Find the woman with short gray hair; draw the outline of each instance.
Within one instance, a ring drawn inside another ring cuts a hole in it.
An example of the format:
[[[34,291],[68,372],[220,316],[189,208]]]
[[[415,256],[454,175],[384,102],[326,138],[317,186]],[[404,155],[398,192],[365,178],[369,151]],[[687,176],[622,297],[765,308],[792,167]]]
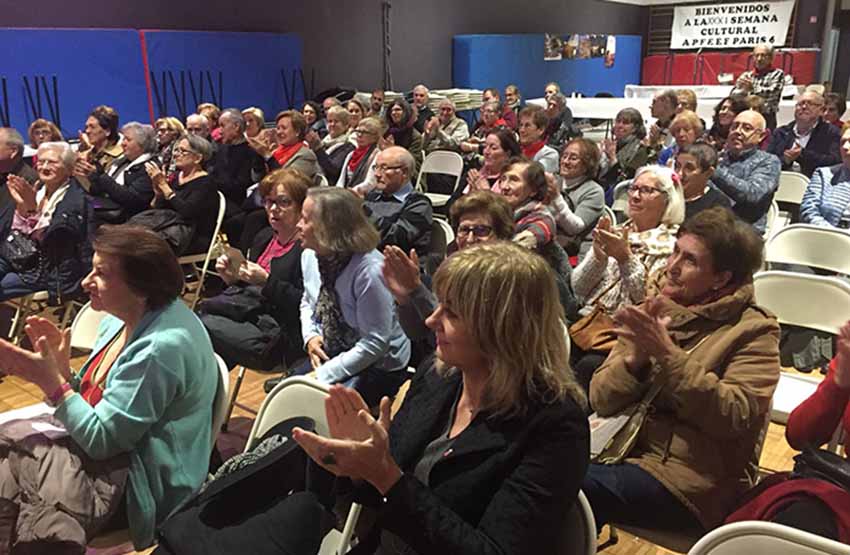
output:
[[[157,138],[155,129],[151,126],[137,122],[129,122],[121,128],[122,135],[121,146],[124,153],[105,168],[82,158],[77,161],[74,174],[94,199],[92,203],[94,208],[94,219],[96,227],[104,223],[119,224],[125,222],[131,217],[147,208],[153,196],[153,191],[151,181],[144,167],[147,162],[155,158],[157,153]]]

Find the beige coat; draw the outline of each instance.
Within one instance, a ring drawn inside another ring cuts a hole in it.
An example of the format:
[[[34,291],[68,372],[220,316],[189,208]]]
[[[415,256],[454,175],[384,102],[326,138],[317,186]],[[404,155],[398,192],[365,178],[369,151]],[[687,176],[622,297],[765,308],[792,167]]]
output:
[[[590,392],[592,406],[602,416],[617,414],[641,399],[653,378],[666,380],[641,431],[636,445],[626,462],[636,464],[656,478],[670,491],[708,528],[718,525],[731,509],[737,496],[751,484],[747,474],[779,375],[779,326],[774,316],[753,304],[753,286],[747,285],[712,303],[685,308],[664,297],[663,314],[672,317],[668,328],[675,343],[682,348],[670,356],[634,373],[627,369],[623,357],[635,346],[621,339],[591,381]]]

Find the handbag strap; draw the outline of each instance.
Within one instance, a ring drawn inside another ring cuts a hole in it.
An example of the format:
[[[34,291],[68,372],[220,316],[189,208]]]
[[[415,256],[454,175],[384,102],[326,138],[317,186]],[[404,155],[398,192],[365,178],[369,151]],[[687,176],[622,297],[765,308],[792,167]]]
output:
[[[652,403],[666,383],[666,378],[655,380],[639,404],[647,408]],[[707,340],[710,335],[705,335],[692,347],[685,350],[686,355],[691,355],[703,342]]]
[[[592,306],[601,310],[604,310],[600,304],[602,298],[609,292],[623,279],[619,277],[614,281],[600,293],[597,295],[593,301],[588,303],[588,306]]]

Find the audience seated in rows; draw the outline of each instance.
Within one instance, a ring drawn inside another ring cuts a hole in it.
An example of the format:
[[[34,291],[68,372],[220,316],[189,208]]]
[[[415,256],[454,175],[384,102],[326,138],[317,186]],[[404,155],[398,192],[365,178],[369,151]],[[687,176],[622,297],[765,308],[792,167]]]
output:
[[[503,102],[499,90],[495,88],[487,88],[482,93],[482,106],[490,102],[494,102],[498,104],[498,109],[499,119],[503,121],[505,126],[515,130],[517,129],[518,122],[517,115],[507,104]]]
[[[685,219],[687,220],[703,210],[716,206],[731,208],[732,203],[730,199],[715,186],[711,181],[717,166],[717,153],[711,145],[704,143],[696,143],[685,147],[676,155],[674,168],[681,181],[685,204]]]
[[[731,126],[725,148],[720,157],[717,168],[712,177],[712,183],[732,200],[734,213],[746,222],[752,224],[759,233],[764,232],[766,226],[767,214],[779,182],[781,168],[779,159],[775,156],[758,149],[766,129],[763,115],[748,109],[736,116]]]
[[[364,208],[368,217],[380,234],[378,249],[382,250],[386,245],[395,245],[407,253],[413,248],[421,258],[429,254],[433,219],[433,211],[431,203],[427,196],[415,190],[412,183],[415,169],[415,161],[412,154],[400,147],[389,147],[379,152],[375,164],[376,188],[365,195]]]
[[[329,109],[326,119],[327,134],[321,140],[318,134],[312,131],[307,133],[306,141],[315,154],[322,172],[328,182],[334,184],[338,182],[346,158],[355,148],[349,122],[351,118],[350,112],[341,106],[334,106]]]
[[[850,204],[850,126],[842,133],[840,151],[843,163],[816,169],[803,195],[800,207],[800,217],[802,222],[826,227],[847,229],[850,225],[850,214],[847,214],[847,209]]]
[[[594,229],[592,247],[572,274],[572,286],[580,307],[579,315],[588,315],[598,306],[610,315],[623,307],[640,303],[645,299],[649,280],[662,270],[674,248],[676,233],[685,216],[684,200],[680,182],[671,169],[654,165],[640,168],[628,189],[627,222],[618,228],[604,216]],[[572,351],[573,368],[579,381],[586,389],[594,372],[608,355],[607,350],[592,349],[587,351],[574,344]]]
[[[477,160],[479,155],[483,154],[484,146],[484,142],[487,136],[498,129],[507,126],[506,122],[499,115],[500,106],[498,102],[493,101],[483,103],[480,110],[480,118],[474,127],[469,139],[461,143],[461,151],[467,154],[467,160],[472,161]]]
[[[518,132],[519,142],[522,148],[522,155],[529,160],[541,163],[545,171],[552,173],[557,172],[559,159],[558,150],[546,144],[546,131],[549,121],[544,109],[537,106],[528,106],[520,111],[519,115]]]
[[[442,99],[439,104],[439,116],[434,116],[425,123],[423,138],[423,148],[426,154],[438,150],[447,150],[457,152],[461,152],[461,144],[469,138],[469,131],[467,123],[462,119],[456,116],[456,107],[450,99]]]
[[[824,101],[822,95],[812,92],[803,92],[797,100],[794,112],[794,121],[777,128],[773,131],[767,151],[782,160],[782,170],[797,171],[811,177],[817,167],[831,166],[840,162],[839,144],[841,133],[839,129],[822,118],[824,111]]]
[[[367,403],[348,390],[333,387],[328,406],[334,437],[327,439],[297,429],[294,436],[314,461],[337,476],[356,479],[356,498],[377,511],[376,525],[352,553],[441,552],[473,553],[492,549],[504,553],[566,552],[569,548],[563,526],[578,494],[578,487],[587,466],[589,433],[584,413],[585,399],[569,371],[562,319],[552,272],[539,257],[508,243],[475,245],[450,257],[435,274],[433,286],[440,304],[427,322],[437,337],[436,357],[417,370],[403,404],[391,423],[389,398],[382,401],[379,421],[366,416]],[[290,537],[302,527],[284,526]]]
[[[519,113],[523,106],[523,101],[521,93],[518,87],[514,84],[510,84],[505,87],[504,94],[504,103],[506,111],[509,109],[513,112],[517,122]]]
[[[20,133],[13,128],[0,127],[0,213],[13,202],[9,191],[6,186],[9,175],[13,175],[23,178],[30,186],[34,185],[38,177],[36,171],[23,160],[24,140]]]
[[[122,138],[120,144],[123,153],[105,168],[87,160],[84,156],[79,157],[75,165],[74,176],[90,195],[93,212],[93,222],[96,227],[104,223],[118,224],[126,222],[129,218],[150,207],[154,194],[151,180],[145,168],[146,163],[156,158],[157,148],[156,134],[152,126],[130,121],[121,128]]]
[[[680,226],[674,252],[668,259],[659,294],[641,304],[621,307],[614,316],[618,333],[617,345],[590,381],[590,402],[600,416],[614,416],[645,397],[650,386],[660,388],[633,448],[620,464],[591,464],[582,486],[593,511],[598,528],[609,522],[684,533],[709,529],[721,523],[739,496],[755,479],[754,464],[758,460],[772,396],[779,377],[779,327],[776,318],[754,304],[752,274],[761,266],[762,240],[750,226],[738,221],[727,209],[716,207],[700,213]]]
[[[177,172],[169,182],[161,170],[152,162],[148,162],[145,167],[153,185],[154,195],[149,208],[133,217],[128,221],[158,231],[177,255],[205,252],[213,237],[219,203],[216,191],[216,182],[204,169],[204,164],[212,154],[212,145],[202,137],[187,135],[179,140],[174,150]]]
[[[594,179],[598,172],[600,156],[599,150],[593,142],[584,138],[570,140],[564,148],[560,161],[559,172],[550,182],[550,208],[554,212],[557,225],[557,239],[569,255],[583,257],[590,248],[590,235],[602,214],[605,202],[603,189]]]
[[[219,127],[221,131],[220,145],[215,149],[212,176],[216,183],[218,190],[223,193],[228,203],[227,219],[239,213],[246,197],[248,188],[256,181],[256,177],[261,177],[266,171],[263,160],[259,154],[245,139],[246,121],[239,109],[229,108],[224,110],[219,118]]]
[[[94,309],[108,313],[100,325],[92,354],[78,373],[70,370],[69,332],[62,333],[46,318],[30,317],[26,331],[38,352],[32,353],[0,340],[0,367],[37,386],[56,410],[43,424],[66,429],[68,436],[39,443],[27,438],[4,450],[0,482],[5,493],[0,547],[7,552],[56,553],[83,553],[87,540],[103,530],[128,528],[135,548],[141,550],[152,544],[156,529],[172,511],[198,489],[206,477],[212,445],[212,411],[220,376],[210,341],[198,319],[179,298],[183,285],[183,273],[168,246],[152,232],[131,226],[103,226],[94,237],[94,257],[77,263],[94,268],[82,282]],[[50,167],[60,160],[61,147],[41,145],[41,162]],[[10,439],[8,426],[4,428],[4,442]],[[52,180],[41,170],[48,188]],[[66,164],[68,176],[72,163]]]
[[[383,119],[385,115],[385,91],[382,89],[374,89],[371,93],[370,98],[369,113],[364,115],[372,116]]]
[[[358,391],[370,406],[375,406],[385,394],[392,397],[406,378],[406,370],[410,355],[410,342],[400,328],[391,295],[380,277],[384,257],[376,249],[381,238],[373,225],[367,220],[360,200],[348,191],[335,187],[311,188],[304,202],[298,229],[305,252],[301,259],[304,282],[304,293],[300,306],[301,332],[309,361],[293,370],[297,375],[314,371],[317,379],[326,384],[341,383]]]
[[[72,175],[77,155],[66,142],[46,142],[39,147],[38,182],[33,184],[14,174],[8,174],[6,186],[13,201],[0,209],[0,229],[4,240],[0,249],[0,301],[39,291],[46,290],[54,303],[79,294],[81,279],[90,271],[91,253],[90,238],[94,230],[92,219],[90,198]]]
[[[603,155],[600,160],[599,179],[606,192],[606,197],[610,203],[613,199],[613,189],[619,183],[633,178],[637,169],[645,165],[649,157],[649,149],[643,142],[646,132],[642,114],[636,108],[624,108],[618,112],[612,127],[612,137],[603,139],[599,145]]]
[[[550,82],[545,85],[544,90],[544,99],[548,101],[551,97],[562,92],[560,85],[556,82]]]
[[[303,349],[299,315],[299,308],[304,288],[301,265],[302,246],[298,238],[296,225],[300,217],[303,202],[312,183],[295,169],[278,169],[267,175],[260,183],[259,190],[269,225],[255,234],[247,259],[225,252],[216,261],[216,270],[228,288],[219,295],[200,303],[201,320],[208,331],[216,352],[222,357],[229,368],[241,364],[253,369],[269,371],[282,363],[292,364],[303,357]]]

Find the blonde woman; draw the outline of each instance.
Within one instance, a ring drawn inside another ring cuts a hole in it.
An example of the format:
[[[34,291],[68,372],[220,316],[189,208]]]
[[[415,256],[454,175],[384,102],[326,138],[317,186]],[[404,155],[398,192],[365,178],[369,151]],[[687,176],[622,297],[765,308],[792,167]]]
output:
[[[466,248],[445,261],[433,278],[439,304],[427,321],[437,336],[436,359],[417,371],[401,408],[390,424],[390,401],[384,397],[378,422],[368,415],[367,405],[353,390],[333,386],[327,408],[333,439],[325,439],[297,429],[293,435],[313,459],[334,474],[361,480],[360,492],[379,513],[371,536],[364,538],[356,553],[556,553],[566,551],[563,523],[576,497],[588,464],[588,424],[583,412],[586,402],[569,369],[562,317],[553,273],[542,258],[510,243],[494,242]]]

